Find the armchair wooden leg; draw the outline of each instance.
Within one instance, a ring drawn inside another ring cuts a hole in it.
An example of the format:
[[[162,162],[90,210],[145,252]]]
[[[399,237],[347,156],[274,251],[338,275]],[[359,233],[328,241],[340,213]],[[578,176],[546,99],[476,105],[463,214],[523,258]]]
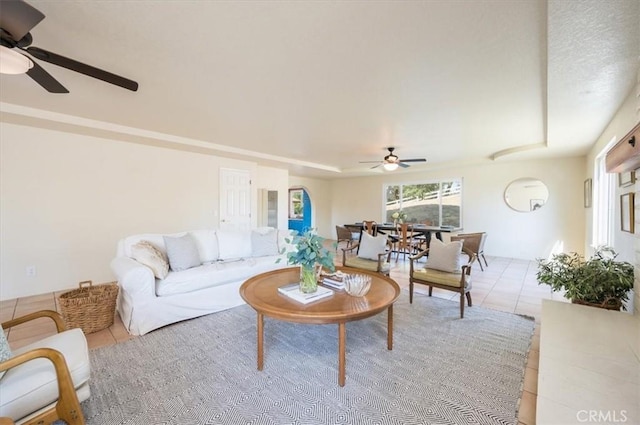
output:
[[[472,306],[472,300],[470,292],[466,292],[466,296],[469,308],[470,307]]]
[[[464,312],[465,300],[464,293],[461,293],[460,298],[460,318],[462,319],[464,316]]]
[[[484,268],[482,264],[482,261],[478,261],[479,266],[480,264],[481,271],[484,271]]]
[[[429,287],[428,295],[431,296],[432,296],[432,292],[433,288],[434,287],[430,286]]]

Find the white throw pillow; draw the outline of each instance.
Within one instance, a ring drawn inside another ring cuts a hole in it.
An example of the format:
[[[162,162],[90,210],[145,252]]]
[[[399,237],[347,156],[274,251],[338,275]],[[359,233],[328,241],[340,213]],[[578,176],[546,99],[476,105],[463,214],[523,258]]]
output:
[[[446,244],[434,237],[431,241],[426,266],[427,269],[431,269],[454,273],[460,272],[462,267],[461,256],[463,242],[462,240],[450,242]]]
[[[206,229],[202,229],[189,232],[195,240],[198,251],[200,255],[200,260],[202,264],[215,262],[219,256],[218,241],[214,230]]]
[[[227,261],[251,257],[252,253],[251,240],[251,231],[239,230],[217,230],[216,233],[218,239],[219,251],[219,259]]]
[[[387,235],[379,235],[374,237],[366,232],[363,232],[360,244],[358,251],[358,257],[361,258],[374,260],[378,260],[378,255],[385,252],[385,250],[387,243]]]
[[[171,270],[176,271],[180,271],[201,265],[200,258],[195,239],[188,233],[180,237],[171,237],[165,236],[164,241]]]
[[[141,241],[131,246],[131,257],[140,263],[150,268],[153,272],[155,277],[159,279],[164,279],[167,275],[169,271],[169,265],[167,257],[161,251],[148,241]]]
[[[266,233],[262,233],[259,231],[253,231],[251,235],[252,257],[270,256],[278,255],[278,235],[276,229],[272,229]]]

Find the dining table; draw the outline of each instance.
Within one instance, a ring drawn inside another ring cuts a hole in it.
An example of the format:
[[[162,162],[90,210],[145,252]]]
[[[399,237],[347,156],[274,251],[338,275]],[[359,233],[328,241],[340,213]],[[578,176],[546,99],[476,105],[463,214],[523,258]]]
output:
[[[426,246],[428,249],[433,233],[436,238],[442,241],[442,233],[451,233],[463,231],[462,227],[444,226],[433,226],[417,223],[414,224],[410,223],[409,229],[413,231],[414,235],[418,233],[418,237],[424,237],[426,242]],[[379,233],[388,235],[397,230],[397,224],[391,223],[380,223],[375,225],[374,230],[374,236]],[[355,222],[357,223],[344,224],[344,226],[352,232],[360,232],[360,237],[359,241],[360,243],[363,227],[363,222]]]

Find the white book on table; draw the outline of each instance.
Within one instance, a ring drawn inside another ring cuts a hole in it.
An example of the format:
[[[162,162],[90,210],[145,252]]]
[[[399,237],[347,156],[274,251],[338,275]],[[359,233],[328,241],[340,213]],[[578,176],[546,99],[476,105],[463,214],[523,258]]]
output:
[[[329,297],[334,294],[331,289],[320,286],[317,287],[317,291],[310,293],[303,293],[299,288],[299,283],[293,283],[278,288],[278,292],[294,300],[303,304],[307,304]]]

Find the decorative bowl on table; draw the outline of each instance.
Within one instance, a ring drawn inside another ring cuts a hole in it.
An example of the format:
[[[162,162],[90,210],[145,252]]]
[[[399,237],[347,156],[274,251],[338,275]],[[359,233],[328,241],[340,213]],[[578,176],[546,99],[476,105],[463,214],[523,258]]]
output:
[[[370,289],[372,280],[371,276],[360,274],[351,274],[345,276],[344,281],[345,286],[345,290],[349,295],[357,297],[361,297],[367,294]]]

